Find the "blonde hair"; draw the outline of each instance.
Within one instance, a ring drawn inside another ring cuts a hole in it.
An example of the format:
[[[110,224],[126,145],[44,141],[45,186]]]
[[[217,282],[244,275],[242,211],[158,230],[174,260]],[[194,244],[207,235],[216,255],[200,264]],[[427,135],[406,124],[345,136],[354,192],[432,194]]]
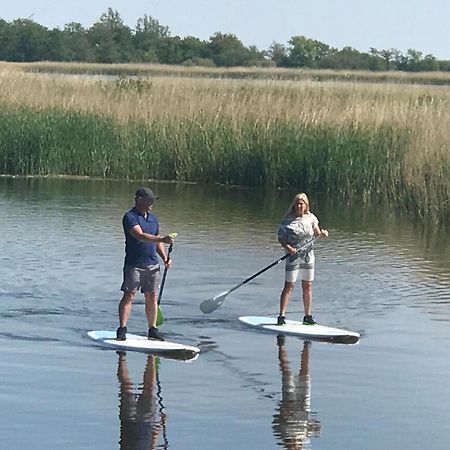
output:
[[[307,207],[306,209],[306,213],[307,215],[310,211],[310,205],[308,197],[305,193],[299,193],[295,195],[285,216],[286,218],[295,214],[295,207],[297,203],[301,200],[305,202]]]

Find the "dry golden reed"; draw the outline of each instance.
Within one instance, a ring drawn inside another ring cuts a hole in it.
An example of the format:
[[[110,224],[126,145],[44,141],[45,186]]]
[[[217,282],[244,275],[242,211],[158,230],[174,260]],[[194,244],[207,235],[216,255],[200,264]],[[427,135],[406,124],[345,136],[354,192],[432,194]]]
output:
[[[367,84],[348,82],[291,81],[272,79],[219,79],[187,77],[115,78],[47,75],[13,72],[0,66],[0,102],[3,112],[0,126],[2,171],[9,173],[61,173],[97,176],[140,178],[168,178],[191,181],[314,188],[345,196],[384,199],[426,220],[448,222],[450,207],[450,92],[447,88],[399,84]],[[20,159],[11,154],[11,146],[19,150]]]
[[[306,81],[344,81],[369,83],[387,83],[445,85],[450,85],[450,72],[426,72],[375,71],[296,68],[289,68],[273,67],[269,68],[253,67],[231,67],[225,68],[196,66],[168,65],[149,63],[102,64],[96,63],[88,63],[35,62],[31,63],[0,63],[25,72],[62,73],[123,76],[137,76],[150,77],[157,76],[218,78],[223,79],[231,78],[238,79],[264,79]]]

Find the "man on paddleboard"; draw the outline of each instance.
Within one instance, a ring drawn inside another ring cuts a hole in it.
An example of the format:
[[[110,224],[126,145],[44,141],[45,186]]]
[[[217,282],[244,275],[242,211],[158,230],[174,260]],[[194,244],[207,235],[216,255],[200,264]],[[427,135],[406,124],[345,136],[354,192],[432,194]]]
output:
[[[305,193],[299,193],[294,198],[291,203],[290,207],[280,225],[278,231],[278,240],[283,247],[291,256],[286,259],[285,274],[285,283],[280,298],[280,311],[277,321],[278,325],[282,325],[286,324],[285,315],[289,299],[299,274],[301,274],[303,296],[304,312],[303,325],[313,325],[316,323],[312,316],[312,283],[314,279],[315,260],[312,247],[303,251],[297,251],[298,248],[303,246],[315,236],[328,236],[328,231],[319,227],[319,223],[317,217],[309,210],[309,199]]]
[[[141,187],[135,193],[135,206],[123,216],[123,226],[125,237],[125,258],[123,272],[123,282],[121,288],[123,295],[119,305],[119,326],[116,333],[117,340],[126,340],[127,325],[136,293],[139,287],[145,298],[145,312],[148,324],[148,339],[164,340],[156,327],[157,311],[158,307],[157,294],[160,277],[159,255],[167,268],[171,265],[163,244],[172,244],[173,240],[169,235],[159,236],[159,223],[157,217],[153,214],[152,209],[156,196],[148,187]]]

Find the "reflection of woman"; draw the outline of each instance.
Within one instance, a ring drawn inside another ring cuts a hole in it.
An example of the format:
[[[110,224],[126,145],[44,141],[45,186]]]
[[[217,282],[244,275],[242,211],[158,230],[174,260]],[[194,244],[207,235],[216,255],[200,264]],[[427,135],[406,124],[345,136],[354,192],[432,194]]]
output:
[[[135,389],[129,374],[126,362],[125,353],[119,353],[118,368],[117,374],[120,386],[119,401],[121,427],[120,450],[134,450],[155,449],[157,444],[159,435],[163,432],[163,436],[164,444],[158,448],[168,449],[168,443],[165,434],[165,423],[166,417],[164,413],[160,395],[157,371],[157,357],[149,354],[143,377],[143,384],[139,392],[135,393]]]
[[[285,283],[280,298],[280,309],[277,324],[281,325],[285,324],[285,314],[290,296],[292,292],[299,273],[301,274],[303,296],[304,312],[303,325],[313,325],[316,323],[311,315],[312,307],[312,282],[314,279],[314,266],[315,262],[312,248],[308,251],[298,253],[297,249],[309,241],[314,236],[328,236],[328,231],[320,228],[317,217],[309,210],[309,200],[306,194],[300,193],[295,196],[291,203],[290,207],[280,225],[278,231],[278,239],[283,247],[291,256],[286,260],[285,279]]]
[[[311,383],[309,371],[309,354],[311,342],[305,341],[304,343],[301,358],[301,365],[299,373],[295,376],[291,373],[284,343],[284,337],[278,336],[278,343],[279,350],[278,355],[279,363],[282,376],[282,397],[274,417],[273,424],[274,435],[279,438],[284,448],[291,450],[306,449],[311,448],[309,438],[313,435],[318,436],[320,433],[320,423],[311,417]]]

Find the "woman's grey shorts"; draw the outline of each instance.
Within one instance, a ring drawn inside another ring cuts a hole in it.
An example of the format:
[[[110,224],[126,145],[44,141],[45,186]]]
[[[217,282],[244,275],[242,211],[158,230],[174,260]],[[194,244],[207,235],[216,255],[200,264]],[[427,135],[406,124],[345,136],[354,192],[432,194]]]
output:
[[[122,292],[130,292],[135,293],[139,288],[142,293],[148,292],[152,293],[157,292],[160,280],[160,265],[151,265],[146,267],[124,266],[123,271],[123,282],[121,288]]]
[[[295,283],[297,280],[299,273],[301,274],[301,280],[304,281],[313,281],[314,279],[314,267],[310,268],[303,268],[299,267],[295,268],[289,268],[289,270],[286,266],[285,275],[285,280],[286,282]]]
[[[310,251],[308,262],[306,262],[300,258],[290,258],[286,259],[285,274],[285,282],[295,283],[300,273],[302,281],[314,281],[315,264],[315,260],[314,253]]]

